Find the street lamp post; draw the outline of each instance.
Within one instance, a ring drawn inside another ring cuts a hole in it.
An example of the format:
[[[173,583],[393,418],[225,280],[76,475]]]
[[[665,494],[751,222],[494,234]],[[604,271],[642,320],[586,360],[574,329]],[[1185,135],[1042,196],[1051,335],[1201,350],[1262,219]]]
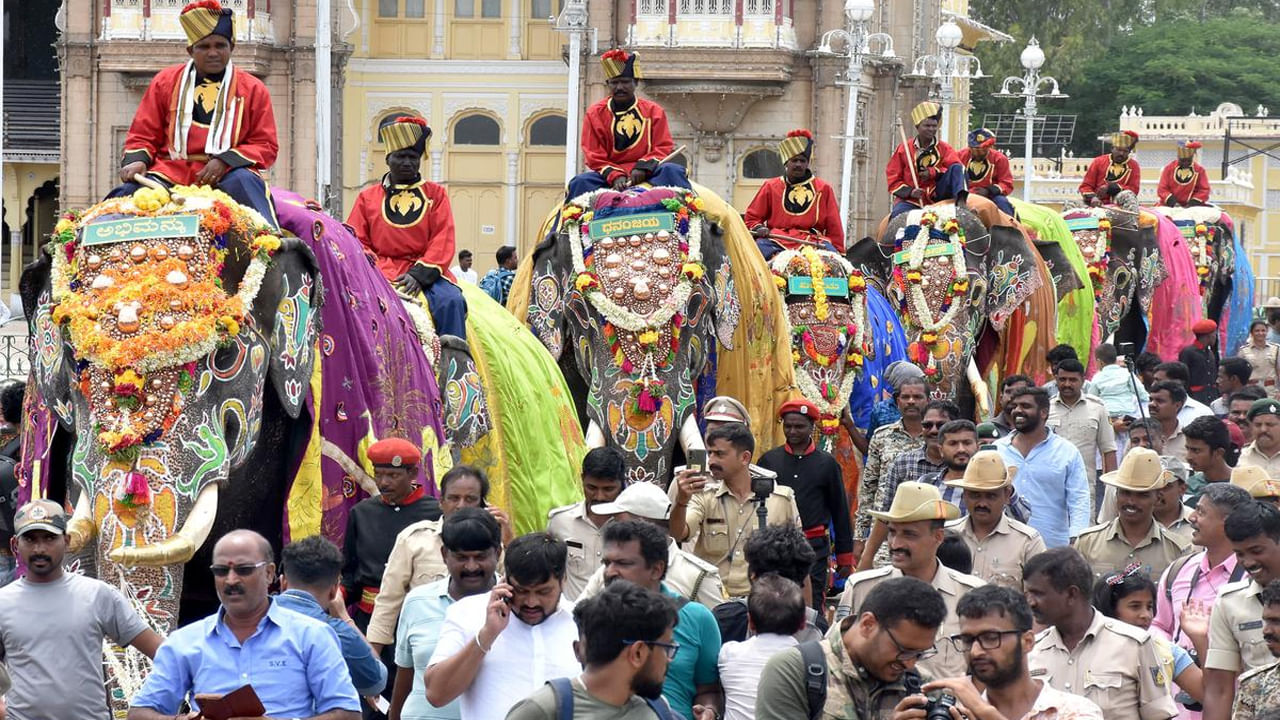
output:
[[[1041,77],[1040,70],[1045,60],[1044,53],[1034,35],[1020,55],[1020,62],[1026,71],[1023,77],[1008,77],[1004,79],[1000,92],[993,94],[994,97],[1009,98],[1023,97],[1024,101],[1025,133],[1025,148],[1023,190],[1023,201],[1031,202],[1031,187],[1034,174],[1033,161],[1033,122],[1037,109],[1038,98],[1061,99],[1069,96],[1060,92],[1057,80],[1049,76]],[[1047,93],[1039,92],[1041,86],[1047,84],[1050,89]],[[1012,86],[1021,86],[1020,92],[1011,92]]]
[[[943,107],[943,119],[939,137],[943,139],[948,138],[951,113],[948,107],[954,103],[954,79],[979,79],[985,77],[981,69],[980,61],[975,56],[956,53],[963,39],[963,30],[952,20],[948,19],[938,27],[934,37],[940,51],[935,55],[924,55],[916,59],[911,77],[929,77],[938,83],[940,100]]]
[[[565,180],[566,184],[576,175],[578,155],[580,126],[581,62],[583,37],[589,30],[587,25],[589,18],[585,0],[566,0],[559,16],[554,19],[554,28],[558,31],[567,33],[569,37],[568,64],[567,113],[565,160]]]
[[[875,10],[874,0],[846,0],[845,11],[851,30],[839,29],[831,30],[823,34],[817,53],[821,55],[844,57],[847,62],[844,84],[848,86],[841,175],[840,198],[840,209],[842,222],[847,234],[851,208],[853,153],[856,130],[858,96],[863,70],[868,58],[889,59],[894,58],[892,37],[885,33],[869,33],[867,25]],[[836,52],[832,47],[833,40],[843,43],[845,48],[843,52]],[[871,52],[872,41],[882,43],[879,52]]]

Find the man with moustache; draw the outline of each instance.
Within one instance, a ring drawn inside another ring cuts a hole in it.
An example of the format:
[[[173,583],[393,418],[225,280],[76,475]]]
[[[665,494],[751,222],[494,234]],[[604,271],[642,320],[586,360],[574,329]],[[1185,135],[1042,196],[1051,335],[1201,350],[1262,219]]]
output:
[[[1163,445],[1163,453],[1176,457],[1186,457],[1186,440],[1180,415],[1188,398],[1184,385],[1178,381],[1160,380],[1151,386],[1149,394],[1149,416],[1158,423]],[[1185,422],[1192,422],[1193,417]]]
[[[1048,547],[1059,547],[1088,527],[1092,509],[1085,466],[1078,449],[1046,426],[1049,413],[1049,396],[1043,388],[1028,387],[1015,391],[1011,401],[1015,432],[996,441],[995,445],[1006,465],[1018,469],[1014,481],[1015,490],[1029,505],[1031,512],[1029,524],[1039,532]]]
[[[1280,690],[1280,661],[1274,661],[1267,665],[1248,671],[1241,676],[1231,713],[1232,720],[1255,720],[1263,709],[1275,707],[1277,694]],[[1263,636],[1272,658],[1280,657],[1280,580],[1272,580],[1263,590],[1259,597],[1262,604]]]
[[[453,512],[443,521],[440,535],[442,559],[449,574],[445,577],[411,590],[405,598],[396,631],[396,673],[389,716],[407,720],[456,720],[459,716],[459,702],[455,700],[441,708],[434,708],[427,703],[423,678],[429,661],[437,645],[447,609],[457,601],[467,597],[489,593],[496,582],[495,573],[502,549],[500,525],[493,516],[479,508],[463,507]]]
[[[550,511],[546,531],[566,544],[568,555],[565,583],[565,596],[571,600],[577,600],[588,580],[601,564],[604,528],[612,517],[595,512],[594,505],[615,501],[624,487],[625,460],[620,450],[615,447],[602,447],[590,450],[582,460],[581,479],[584,500],[573,504],[556,508]]]
[[[583,662],[583,672],[578,676],[553,679],[513,707],[506,720],[566,720],[561,708],[567,704],[569,720],[585,720],[604,717],[623,720],[672,720],[672,711],[662,698],[663,681],[673,656],[679,657],[679,646],[673,642],[676,609],[666,597],[624,581],[613,583],[600,594],[575,604],[573,613],[580,635],[577,643]]]
[[[1263,637],[1261,592],[1265,586],[1280,577],[1280,508],[1256,501],[1234,509],[1224,522],[1224,532],[1248,578],[1223,586],[1213,607],[1210,619],[1208,651],[1204,660],[1204,720],[1229,720],[1237,678],[1241,672],[1262,667],[1272,661]]]
[[[1156,643],[1147,631],[1107,617],[1092,607],[1093,572],[1083,557],[1072,548],[1054,548],[1030,559],[1024,568],[1024,593],[1036,622],[1048,628],[1038,634],[1029,656],[1030,677],[1041,680],[1058,690],[1080,694],[1098,705],[1107,717],[1146,720],[1168,720],[1177,716],[1177,707],[1157,655]]]
[[[751,230],[766,261],[782,250],[793,250],[805,244],[826,246],[841,254],[845,249],[845,239],[837,194],[831,186],[811,172],[810,163],[815,144],[812,133],[804,128],[790,131],[777,147],[777,153],[784,168],[783,176],[766,179],[744,213],[745,223]]]
[[[1054,432],[1071,442],[1080,452],[1089,481],[1091,497],[1095,497],[1098,463],[1098,457],[1101,456],[1102,471],[1107,474],[1117,468],[1117,448],[1115,434],[1105,404],[1097,397],[1083,394],[1085,368],[1078,359],[1068,358],[1058,363],[1053,371],[1058,394],[1051,401],[1047,424]]]
[[[943,426],[959,418],[960,412],[955,403],[935,399],[927,404],[921,421],[925,442],[924,447],[903,453],[894,460],[877,487],[874,508],[883,511],[887,510],[895,498],[898,487],[905,482],[916,482],[945,471],[946,464],[942,454],[940,432]],[[883,522],[875,522],[858,565],[859,570],[866,570],[872,567],[883,567],[889,563],[889,556],[883,545],[888,531]],[[953,492],[938,483],[939,491],[947,490],[948,496]],[[976,428],[974,438],[976,448]]]
[[[851,573],[853,564],[851,527],[842,471],[836,460],[831,454],[817,448],[813,439],[816,422],[820,415],[818,407],[808,400],[800,399],[784,402],[779,411],[786,443],[765,453],[758,462],[760,466],[777,474],[778,482],[791,488],[794,492],[803,530],[814,550],[816,559],[810,573],[812,585],[812,607],[820,609],[826,596],[830,558],[834,546],[838,576],[845,578]]]
[[[1045,550],[1044,541],[1035,529],[1008,516],[1005,511],[1012,497],[1015,470],[1007,468],[998,451],[984,450],[973,455],[960,478],[945,480],[947,485],[961,490],[963,502],[968,511],[967,516],[947,522],[946,529],[956,533],[969,549],[973,558],[973,575],[987,582],[1020,589],[1022,582],[1022,566],[1031,557]]]
[[[866,541],[872,529],[872,519],[868,511],[879,506],[876,499],[881,478],[900,455],[925,446],[925,434],[922,425],[923,414],[929,401],[926,383],[922,376],[908,376],[896,385],[892,397],[901,416],[898,420],[878,428],[870,438],[866,463],[860,484],[854,530],[854,559],[860,559],[864,553]]]
[[[949,421],[938,430],[938,442],[944,468],[935,474],[924,475],[920,480],[938,487],[945,501],[954,503],[960,508],[962,515],[967,511],[961,500],[961,490],[953,486],[949,481],[962,478],[973,454],[978,451],[978,429],[970,420],[958,419]]]
[[[67,518],[61,506],[49,500],[33,500],[17,510],[10,547],[26,569],[26,574],[0,589],[0,668],[7,667],[14,684],[5,699],[10,720],[34,720],[38,718],[108,717],[110,713],[104,688],[102,642],[108,636],[120,647],[131,646],[151,658],[162,641],[118,590],[99,580],[64,571],[62,564],[68,550],[66,532]]]
[[[1251,407],[1247,416],[1252,427],[1253,440],[1242,450],[1237,466],[1254,466],[1263,468],[1271,477],[1280,477],[1280,402],[1269,398],[1256,401]]]
[[[212,572],[221,607],[217,613],[173,631],[157,651],[153,669],[132,700],[128,720],[169,720],[175,717],[186,699],[203,695],[225,695],[249,683],[265,708],[265,717],[319,720],[357,720],[360,716],[360,704],[344,662],[334,630],[325,623],[284,608],[267,594],[276,572],[271,545],[263,536],[250,530],[235,530],[223,536],[214,546]],[[201,717],[197,700],[183,720]]]
[[[1192,507],[1183,503],[1183,498],[1187,491],[1187,479],[1190,474],[1190,469],[1186,462],[1169,456],[1161,456],[1160,461],[1166,472],[1166,485],[1157,492],[1157,500],[1153,514],[1154,519],[1171,533],[1178,535],[1189,541],[1193,528],[1190,522],[1190,517],[1193,511]]]
[[[1166,485],[1168,473],[1162,466],[1159,456],[1152,451],[1139,448],[1126,454],[1119,470],[1103,475],[1102,482],[1117,489],[1118,517],[1110,522],[1088,528],[1075,539],[1074,546],[1092,567],[1097,578],[1123,573],[1134,564],[1153,578],[1157,577],[1175,560],[1188,550],[1190,542],[1181,536],[1173,534],[1153,519],[1158,490]]]
[[[1163,437],[1159,430],[1159,423],[1151,417],[1134,420],[1129,427],[1129,433],[1128,444],[1129,448],[1142,447],[1153,450],[1159,453],[1163,453]]]
[[[562,596],[567,552],[564,544],[546,533],[529,533],[509,544],[504,558],[505,582],[496,584],[489,593],[467,596],[448,607],[437,645],[429,661],[424,678],[427,701],[439,708],[461,697],[459,720],[501,720],[519,699],[531,695],[549,678],[576,676],[581,670],[574,648],[579,633],[572,617],[573,603]]]
[[[1153,377],[1155,382],[1172,381],[1180,384],[1187,395],[1178,414],[1178,420],[1184,427],[1197,417],[1214,415],[1213,410],[1206,404],[1199,401],[1190,394],[1191,380],[1190,370],[1185,363],[1179,361],[1161,362],[1153,368]]]
[[[1252,442],[1252,428],[1248,418],[1248,413],[1254,402],[1267,397],[1267,390],[1257,385],[1251,385],[1231,394],[1228,399],[1228,406],[1227,419],[1240,428],[1246,443]]]
[[[968,715],[976,720],[1103,720],[1102,710],[1095,703],[1081,695],[1057,689],[1043,679],[1032,678],[1028,658],[1035,644],[1032,610],[1019,590],[989,584],[974,590],[961,599],[956,610],[960,620],[960,632],[946,639],[959,651],[965,653],[969,675],[986,689],[980,694],[971,680],[965,677],[942,679],[926,684],[923,688],[924,692],[944,691],[952,693]]]
[[[913,577],[929,584],[941,594],[948,610],[948,615],[941,628],[942,637],[956,632],[954,610],[959,599],[972,589],[985,583],[980,578],[953,570],[941,564],[937,557],[938,547],[943,543],[945,522],[959,517],[961,511],[953,504],[942,500],[939,490],[933,485],[909,481],[899,486],[892,505],[886,512],[873,511],[873,515],[887,524],[889,551],[892,567],[863,571],[851,575],[837,605],[837,618],[843,618],[862,605],[874,588],[885,581],[904,576]],[[963,656],[944,645],[936,657],[922,660],[922,667],[935,677],[947,677],[964,673]]]

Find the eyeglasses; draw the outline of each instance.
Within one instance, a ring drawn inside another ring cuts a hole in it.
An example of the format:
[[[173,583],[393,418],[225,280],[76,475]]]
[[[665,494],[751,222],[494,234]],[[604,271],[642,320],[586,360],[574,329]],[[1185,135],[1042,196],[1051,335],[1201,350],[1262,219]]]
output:
[[[951,636],[948,639],[957,651],[964,653],[970,651],[976,641],[984,650],[994,650],[1001,646],[1003,635],[1019,635],[1027,631],[1015,629],[1003,631],[986,631],[976,635],[959,634]]]
[[[931,647],[925,650],[918,651],[909,649],[903,646],[896,638],[888,627],[883,627],[884,632],[887,634],[896,647],[898,651],[895,659],[901,662],[921,661],[935,656],[938,652],[936,647]]]
[[[268,564],[268,561],[264,561],[250,565],[229,566],[225,565],[216,565],[210,566],[210,571],[215,577],[222,578],[226,577],[233,571],[238,577],[248,577],[261,568]]]
[[[624,645],[638,644],[637,643],[659,648],[665,653],[669,661],[675,659],[681,646],[679,643],[667,643],[658,641],[628,640],[621,640]]]
[[[946,422],[922,422],[921,425],[922,428],[927,429],[940,428],[946,424]]]

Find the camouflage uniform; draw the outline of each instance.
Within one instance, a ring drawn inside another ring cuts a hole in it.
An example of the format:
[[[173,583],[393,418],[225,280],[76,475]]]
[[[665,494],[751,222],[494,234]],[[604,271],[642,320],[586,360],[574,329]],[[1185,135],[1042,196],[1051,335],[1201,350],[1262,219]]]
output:
[[[864,540],[869,536],[873,518],[866,511],[877,508],[876,499],[880,481],[899,456],[913,450],[924,447],[924,437],[916,438],[907,433],[900,420],[877,429],[869,444],[867,462],[861,480],[858,498],[858,509],[855,521],[854,533],[855,539]]]
[[[1247,672],[1241,676],[1231,715],[1234,720],[1254,720],[1258,712],[1275,706],[1277,693],[1280,693],[1280,660]]]

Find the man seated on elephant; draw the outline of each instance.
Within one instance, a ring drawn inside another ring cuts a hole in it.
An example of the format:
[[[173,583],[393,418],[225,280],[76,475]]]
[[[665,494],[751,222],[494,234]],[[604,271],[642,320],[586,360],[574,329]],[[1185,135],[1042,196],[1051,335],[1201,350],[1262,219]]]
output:
[[[844,230],[835,191],[824,181],[814,176],[809,167],[814,143],[811,132],[804,129],[790,131],[776,150],[785,168],[783,176],[766,180],[746,210],[745,219],[767,260],[782,249],[794,249],[803,244],[823,245],[842,254],[845,248]]]
[[[1091,163],[1082,182],[1078,188],[1086,205],[1099,206],[1114,202],[1115,196],[1125,189],[1137,195],[1140,191],[1141,179],[1141,170],[1138,161],[1131,155],[1138,141],[1138,134],[1130,130],[1114,133],[1111,138],[1112,152],[1095,157]]]
[[[926,101],[917,105],[911,112],[911,119],[917,135],[898,146],[889,160],[886,170],[889,191],[895,200],[890,217],[945,199],[960,199],[965,190],[964,167],[954,149],[946,142],[937,138],[943,108],[939,103]]]
[[[571,199],[585,193],[604,188],[618,190],[645,182],[657,186],[690,187],[684,168],[678,164],[663,162],[674,149],[666,114],[661,105],[635,96],[637,82],[642,76],[637,65],[637,53],[614,49],[602,54],[601,61],[610,95],[588,108],[584,116],[581,139],[587,171],[576,176],[569,183],[567,197]]]
[[[1176,149],[1176,160],[1166,165],[1163,169],[1158,183],[1157,196],[1161,205],[1173,207],[1188,207],[1208,204],[1210,195],[1210,184],[1204,167],[1195,161],[1196,151],[1201,147],[1201,143],[1193,141],[1179,143]]]
[[[377,268],[403,293],[416,299],[420,292],[425,298],[438,333],[452,335],[465,339],[466,304],[448,267],[455,250],[455,228],[448,195],[442,186],[421,178],[420,164],[432,132],[425,121],[418,117],[400,116],[383,122],[378,133],[385,149],[388,171],[379,183],[361,190],[346,221],[365,248],[374,255]]]
[[[966,179],[969,192],[988,198],[1002,211],[1012,217],[1016,213],[1008,197],[1012,193],[1014,180],[1008,157],[994,147],[998,139],[992,131],[985,128],[979,128],[968,133],[968,147],[959,152],[960,163],[966,168]]]
[[[256,210],[273,226],[279,226],[262,174],[274,164],[279,149],[272,103],[266,86],[251,74],[232,65],[231,56],[235,46],[232,9],[222,7],[216,0],[202,0],[185,5],[178,19],[187,38],[188,61],[165,68],[151,80],[126,136],[119,178],[123,184],[115,188],[107,197],[129,196],[141,186],[132,179],[143,172],[154,181],[167,185],[206,185],[218,187],[240,203]]]

